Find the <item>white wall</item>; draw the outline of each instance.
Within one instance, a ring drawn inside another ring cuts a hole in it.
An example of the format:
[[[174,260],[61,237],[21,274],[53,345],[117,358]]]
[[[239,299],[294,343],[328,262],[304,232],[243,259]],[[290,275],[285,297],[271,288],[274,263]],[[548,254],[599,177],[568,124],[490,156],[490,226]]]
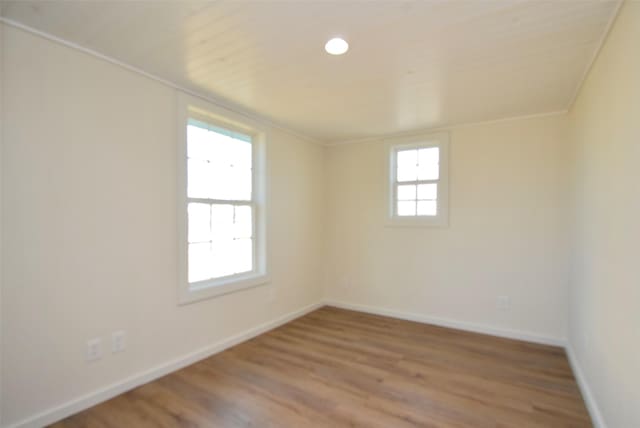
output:
[[[616,22],[594,65],[570,114],[575,166],[574,183],[575,202],[573,216],[575,220],[570,302],[570,346],[605,424],[612,428],[640,427],[640,249],[640,182],[638,173],[640,165],[640,2],[628,0],[623,6]]]
[[[430,320],[437,318],[498,331],[529,335],[529,337],[562,341],[566,333],[567,282],[566,185],[566,115],[551,116],[456,128],[450,131],[450,226],[446,228],[385,228],[387,150],[383,141],[379,141],[331,147],[327,153],[327,226],[328,230],[326,296],[331,301],[361,305]],[[497,311],[496,298],[501,295],[511,296],[511,311]]]
[[[177,307],[176,136],[176,91],[155,81],[93,57],[7,26],[5,30],[5,134],[2,179],[4,186],[3,216],[4,280],[2,307],[2,424],[10,424],[209,345],[321,300],[323,148],[272,128],[267,154],[271,175],[270,223],[272,284],[185,306]],[[100,336],[108,347],[110,332],[120,329],[127,330],[128,350],[88,365],[84,360],[85,340]]]
[[[3,211],[2,208],[3,197],[2,199],[3,187],[2,175],[4,128],[4,66],[4,27],[0,23],[0,426],[2,422],[2,405],[1,405],[3,397],[2,390],[2,373],[3,359],[2,355],[3,343],[2,330],[3,332],[2,303],[3,277],[3,272],[2,263],[3,259],[2,254],[2,229],[3,225],[2,216]],[[0,4],[0,11],[2,7]]]
[[[638,381],[640,377],[640,293],[637,264],[640,209],[637,169],[640,164],[639,83],[640,3],[627,2],[570,115],[557,115],[451,129],[451,183],[450,226],[446,228],[384,228],[386,150],[382,140],[325,149],[273,128],[268,153],[271,175],[270,223],[272,284],[187,306],[176,307],[177,260],[175,150],[176,90],[103,61],[0,24],[4,34],[3,115],[1,228],[2,296],[0,303],[0,394],[0,425],[11,424],[212,344],[322,300],[321,277],[328,300],[435,320],[443,320],[542,340],[561,341],[568,335],[572,352],[589,390],[609,427],[640,426]],[[128,332],[128,350],[93,364],[84,363],[85,340],[100,335],[107,346],[110,332],[123,328]],[[513,306],[506,313],[496,309],[496,296],[509,295]],[[573,231],[573,258],[569,264],[569,228]],[[569,332],[565,315],[571,303]]]

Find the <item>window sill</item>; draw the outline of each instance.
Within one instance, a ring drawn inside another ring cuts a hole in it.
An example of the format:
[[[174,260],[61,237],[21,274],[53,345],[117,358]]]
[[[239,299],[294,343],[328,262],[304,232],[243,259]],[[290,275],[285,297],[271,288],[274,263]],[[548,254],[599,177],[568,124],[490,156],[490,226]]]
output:
[[[441,217],[431,217],[413,218],[409,217],[405,218],[399,217],[387,218],[384,227],[395,228],[449,228],[448,219]]]
[[[249,274],[207,281],[204,281],[197,286],[186,286],[181,288],[178,305],[184,305],[207,299],[213,298],[224,295],[268,284],[271,278],[265,274],[250,273]]]

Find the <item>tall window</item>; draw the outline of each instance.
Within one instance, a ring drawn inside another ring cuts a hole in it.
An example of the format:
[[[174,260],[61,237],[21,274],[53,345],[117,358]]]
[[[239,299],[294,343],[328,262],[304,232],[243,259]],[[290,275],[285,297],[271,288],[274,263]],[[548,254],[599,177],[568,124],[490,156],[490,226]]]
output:
[[[447,139],[445,133],[437,136],[424,137],[408,144],[392,145],[390,157],[390,201],[389,212],[391,222],[400,225],[447,225],[448,172],[447,145]]]
[[[254,127],[241,122],[229,112],[218,113],[215,107],[185,95],[181,99],[182,118],[180,127],[179,152],[179,195],[182,202],[179,214],[180,236],[180,302],[185,303],[215,296],[266,283],[268,279],[266,269],[266,187],[264,169],[264,154],[265,134]]]
[[[194,119],[189,119],[187,130],[188,184],[187,188],[188,206],[188,283],[194,285],[214,279],[251,272],[254,266],[253,223],[255,206],[252,196],[252,137]]]

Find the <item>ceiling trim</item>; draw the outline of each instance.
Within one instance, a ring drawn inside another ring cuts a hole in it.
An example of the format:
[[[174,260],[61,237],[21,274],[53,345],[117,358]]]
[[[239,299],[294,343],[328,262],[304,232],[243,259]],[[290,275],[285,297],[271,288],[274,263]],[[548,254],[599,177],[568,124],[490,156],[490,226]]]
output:
[[[614,11],[613,12],[598,43],[597,44],[592,56],[589,61],[579,81],[578,82],[566,108],[567,111],[570,111],[575,103],[589,74],[595,63],[611,31],[623,5],[626,0],[619,0]]]
[[[567,113],[572,109],[592,68],[598,57],[611,31],[623,5],[626,0],[617,0],[616,5],[598,42],[579,80],[575,86],[566,108],[562,110],[515,116],[506,116],[499,118],[473,122],[463,122],[416,129],[394,133],[374,135],[349,139],[343,139],[327,140],[313,137],[270,119],[260,113],[250,112],[244,107],[224,99],[213,93],[206,94],[201,91],[196,91],[187,88],[173,81],[166,79],[125,62],[68,40],[34,28],[9,18],[0,16],[0,22],[10,26],[53,42],[89,55],[120,67],[172,88],[204,100],[229,111],[259,123],[264,126],[269,126],[308,142],[318,145],[332,147],[342,145],[375,141],[387,138],[410,136],[426,132],[452,129],[469,126],[481,125],[506,121],[530,118]]]
[[[324,145],[328,147],[338,147],[344,145],[364,143],[374,142],[391,139],[416,136],[435,132],[446,131],[468,127],[487,125],[505,122],[538,118],[567,114],[568,110],[564,109],[555,111],[515,116],[510,116],[501,118],[482,121],[470,122],[465,122],[457,124],[446,125],[428,128],[424,128],[408,131],[362,138],[330,142]]]
[[[211,103],[217,106],[256,122],[264,126],[270,126],[311,143],[324,146],[326,143],[318,139],[305,134],[273,121],[261,115],[251,114],[241,107],[217,97],[200,93],[184,87],[170,80],[163,78],[132,65],[78,44],[26,25],[8,18],[0,16],[0,22],[18,29],[64,46],[84,53],[148,78],[164,85],[183,92]]]

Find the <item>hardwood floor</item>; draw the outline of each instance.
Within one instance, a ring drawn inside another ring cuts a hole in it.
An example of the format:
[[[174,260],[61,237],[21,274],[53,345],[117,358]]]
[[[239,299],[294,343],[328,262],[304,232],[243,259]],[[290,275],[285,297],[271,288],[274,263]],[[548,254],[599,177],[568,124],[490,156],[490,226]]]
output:
[[[324,307],[270,332],[181,370],[121,395],[53,425],[58,428],[85,427],[347,427],[590,427],[591,423],[564,352],[561,348],[527,343],[328,307]]]

